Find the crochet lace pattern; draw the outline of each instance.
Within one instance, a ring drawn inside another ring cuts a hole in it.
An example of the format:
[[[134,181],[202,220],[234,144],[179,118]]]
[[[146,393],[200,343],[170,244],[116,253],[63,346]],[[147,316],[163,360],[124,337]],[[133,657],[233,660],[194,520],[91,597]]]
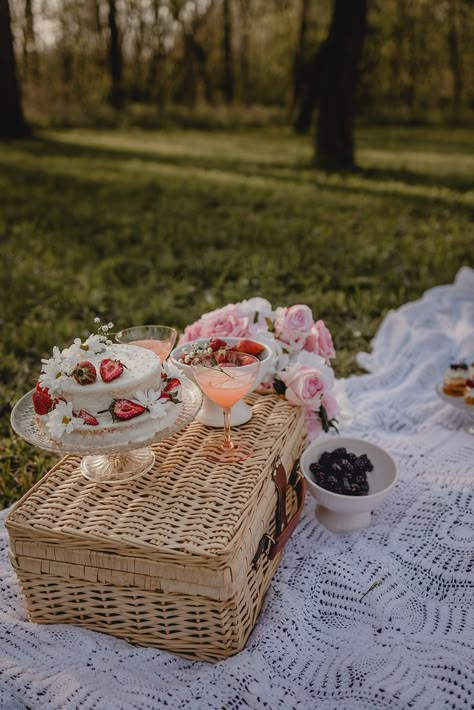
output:
[[[440,401],[434,389],[449,361],[474,360],[474,270],[463,266],[452,285],[437,287],[386,316],[373,343],[372,353],[360,354],[358,360],[369,374],[348,378],[344,384],[353,412],[352,423],[343,425],[341,434],[365,438],[387,449],[397,461],[400,476],[396,488],[373,514],[370,528],[346,534],[331,533],[314,519],[314,500],[308,495],[303,519],[287,546],[252,635],[242,653],[218,664],[188,661],[155,649],[139,648],[112,637],[71,626],[29,624],[25,607],[8,555],[8,539],[3,523],[7,511],[0,514],[0,708],[7,710],[163,710],[234,710],[245,709],[334,710],[472,708],[474,704],[474,511],[473,488],[474,438],[461,430],[469,415]]]

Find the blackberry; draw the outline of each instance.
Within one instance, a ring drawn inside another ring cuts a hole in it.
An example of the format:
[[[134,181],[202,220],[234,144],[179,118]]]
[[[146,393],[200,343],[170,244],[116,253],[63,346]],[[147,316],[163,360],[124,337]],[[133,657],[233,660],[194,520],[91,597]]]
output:
[[[330,452],[330,456],[335,458],[336,459],[346,456],[347,452],[346,448],[342,447],[341,447]]]
[[[369,472],[373,470],[373,465],[371,462],[368,458],[366,454],[363,454],[357,458],[356,469],[360,471]]]
[[[368,494],[370,488],[366,473],[373,470],[373,465],[365,453],[359,456],[351,452],[347,452],[346,448],[341,447],[330,452],[323,452],[318,461],[310,464],[310,470],[316,483],[323,488],[332,492],[347,495],[359,496]]]

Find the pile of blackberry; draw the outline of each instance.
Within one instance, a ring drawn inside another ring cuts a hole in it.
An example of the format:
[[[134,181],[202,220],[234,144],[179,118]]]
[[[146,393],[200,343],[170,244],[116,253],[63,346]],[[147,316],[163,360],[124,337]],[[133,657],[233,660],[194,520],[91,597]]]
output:
[[[365,453],[358,456],[341,447],[330,452],[324,452],[317,462],[311,464],[310,469],[316,483],[323,488],[332,492],[340,494],[358,496],[367,495],[369,489],[367,473],[373,471],[373,465]]]

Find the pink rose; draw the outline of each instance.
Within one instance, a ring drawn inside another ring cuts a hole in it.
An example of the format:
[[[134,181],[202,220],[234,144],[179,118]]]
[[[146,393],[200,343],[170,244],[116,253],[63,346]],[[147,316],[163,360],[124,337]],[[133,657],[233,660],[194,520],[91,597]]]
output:
[[[201,320],[199,320],[194,323],[186,327],[180,337],[178,341],[178,346],[198,339],[202,337],[201,330]]]
[[[302,366],[295,366],[278,374],[286,386],[285,396],[289,403],[296,406],[305,406],[317,411],[320,406],[326,391],[328,383],[324,372],[319,369]]]
[[[299,304],[286,308],[280,307],[276,309],[275,329],[275,333],[278,338],[290,346],[290,350],[294,351],[302,348],[303,344],[310,333],[314,322],[311,309],[306,305]]]
[[[237,304],[229,304],[229,305],[203,315],[201,319],[201,337],[207,338],[212,336],[227,337],[243,337],[247,335],[249,320],[247,316],[241,317]]]
[[[318,320],[312,327],[310,333],[304,342],[303,349],[321,356],[326,362],[335,357],[335,351],[330,331],[326,326],[323,320]]]

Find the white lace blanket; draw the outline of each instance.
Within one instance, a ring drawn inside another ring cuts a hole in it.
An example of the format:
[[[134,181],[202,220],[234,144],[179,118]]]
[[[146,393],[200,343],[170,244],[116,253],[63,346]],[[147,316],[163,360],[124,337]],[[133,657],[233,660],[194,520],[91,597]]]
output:
[[[464,267],[453,285],[438,287],[386,317],[373,343],[373,353],[360,355],[360,362],[371,374],[350,378],[345,384],[356,415],[344,433],[368,438],[388,449],[398,462],[400,475],[396,488],[376,512],[368,529],[343,535],[333,534],[315,522],[313,500],[309,498],[301,524],[290,542],[247,646],[239,655],[218,664],[186,661],[156,650],[133,647],[124,641],[71,626],[41,626],[28,623],[16,579],[7,559],[7,536],[0,516],[0,707],[7,709],[108,710],[135,709],[238,710],[242,708],[300,710],[472,708],[474,703],[474,438],[461,431],[466,415],[440,401],[433,389],[448,362],[463,357],[474,359],[474,271]],[[361,599],[375,581],[383,582]]]

